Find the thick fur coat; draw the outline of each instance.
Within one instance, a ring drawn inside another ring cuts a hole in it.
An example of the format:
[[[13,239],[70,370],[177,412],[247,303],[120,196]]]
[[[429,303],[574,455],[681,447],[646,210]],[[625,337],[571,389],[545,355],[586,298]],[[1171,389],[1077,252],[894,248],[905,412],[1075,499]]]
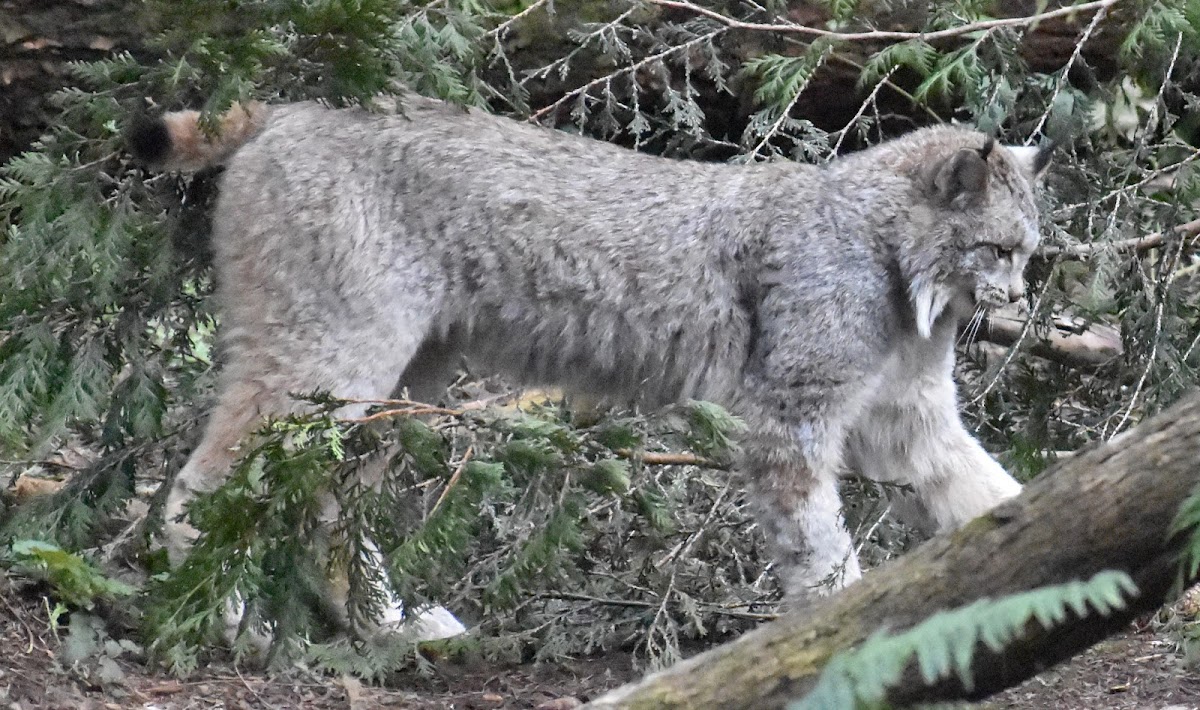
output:
[[[819,167],[784,162],[738,166],[669,160],[412,96],[378,110],[334,110],[310,103],[232,108],[217,139],[198,133],[195,113],[172,114],[139,130],[132,145],[149,163],[168,170],[226,161],[213,235],[225,364],[217,403],[201,443],[175,482],[168,500],[168,538],[175,551],[185,548],[191,531],[178,519],[190,495],[218,486],[235,456],[231,450],[262,416],[295,408],[287,393],[321,388],[345,398],[378,399],[407,386],[419,397],[435,397],[462,355],[517,379],[656,404],[694,398],[717,401],[748,421],[742,465],[793,593],[854,580],[860,573],[840,512],[835,480],[847,465],[870,477],[912,485],[915,513],[939,529],[953,528],[1019,492],[1020,487],[966,432],[959,419],[952,373],[957,325],[975,311],[1020,297],[1023,269],[1038,240],[1034,185],[1046,157],[1036,150],[995,146],[983,134],[957,127],[931,127]]]

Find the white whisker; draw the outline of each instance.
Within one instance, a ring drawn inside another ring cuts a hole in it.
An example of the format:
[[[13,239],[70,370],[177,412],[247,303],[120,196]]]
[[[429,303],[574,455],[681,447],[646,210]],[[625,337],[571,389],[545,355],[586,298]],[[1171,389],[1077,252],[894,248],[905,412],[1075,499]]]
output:
[[[969,347],[976,342],[978,334],[986,316],[986,312],[982,305],[977,305],[974,312],[963,331],[957,344]]]

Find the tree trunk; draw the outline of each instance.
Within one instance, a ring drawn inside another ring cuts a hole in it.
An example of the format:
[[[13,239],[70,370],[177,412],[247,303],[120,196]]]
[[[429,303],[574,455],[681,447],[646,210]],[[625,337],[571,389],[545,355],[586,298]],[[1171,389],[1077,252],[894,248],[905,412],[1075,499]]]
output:
[[[811,690],[833,653],[858,645],[878,629],[903,630],[939,611],[961,606],[984,597],[995,597],[1083,578],[1109,568],[1128,572],[1140,590],[1125,609],[1106,617],[1095,615],[1072,619],[1049,631],[1034,624],[1000,655],[978,645],[973,664],[975,686],[968,692],[955,678],[927,687],[911,667],[888,699],[896,703],[984,697],[1024,680],[1125,627],[1134,616],[1162,605],[1178,575],[1177,557],[1184,541],[1168,534],[1179,505],[1200,482],[1200,395],[1194,395],[1106,445],[1085,451],[1028,485],[1022,495],[953,533],[937,537],[909,555],[873,573],[806,612],[790,614],[736,640],[612,692],[586,706],[593,708],[777,708]]]

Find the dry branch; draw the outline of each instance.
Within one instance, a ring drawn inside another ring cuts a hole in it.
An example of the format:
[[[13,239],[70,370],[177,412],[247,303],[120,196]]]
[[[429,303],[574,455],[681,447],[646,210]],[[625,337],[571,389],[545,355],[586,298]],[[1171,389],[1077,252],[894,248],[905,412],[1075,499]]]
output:
[[[640,462],[647,465],[658,465],[695,466],[713,469],[726,469],[730,466],[726,463],[695,454],[684,452],[648,452],[630,449],[618,449],[614,451],[619,457]]]
[[[1041,248],[1038,253],[1041,258],[1047,259],[1057,256],[1070,259],[1082,259],[1103,251],[1131,251],[1140,252],[1160,247],[1167,241],[1167,233],[1160,231],[1142,237],[1104,242],[1093,242],[1062,246],[1048,246]],[[1200,218],[1175,227],[1172,231],[1185,237],[1194,236],[1200,232]]]
[[[1111,326],[1099,323],[1086,323],[1079,319],[1066,316],[1055,316],[1049,329],[1033,328],[1030,333],[1030,353],[1071,367],[1097,367],[1123,355],[1123,342],[1119,331]],[[1027,320],[1005,308],[986,316],[978,332],[978,339],[1009,347],[1017,342],[1027,327]]]
[[[877,629],[905,629],[939,611],[983,599],[1089,577],[1104,569],[1124,570],[1141,589],[1126,609],[1107,617],[1075,618],[1048,632],[1033,626],[1000,656],[978,647],[973,664],[975,687],[969,691],[953,680],[927,687],[912,670],[889,697],[895,703],[984,697],[1019,682],[1124,628],[1134,616],[1162,605],[1176,578],[1180,541],[1167,536],[1177,508],[1200,482],[1200,395],[1193,395],[1164,413],[1103,446],[1084,451],[1027,486],[1022,495],[954,533],[935,538],[911,554],[869,575],[843,592],[804,613],[791,613],[734,641],[612,692],[586,706],[592,708],[777,708],[812,689],[824,665],[834,653],[858,645]]]
[[[842,41],[893,41],[920,40],[928,42],[988,31],[1002,27],[1028,27],[1048,20],[1095,11],[1104,11],[1121,0],[1098,0],[1026,16],[994,19],[969,23],[959,26],[930,32],[890,31],[839,32],[789,22],[769,23],[744,22],[685,0],[645,0],[650,4],[687,11],[716,21],[731,29],[822,37]]]

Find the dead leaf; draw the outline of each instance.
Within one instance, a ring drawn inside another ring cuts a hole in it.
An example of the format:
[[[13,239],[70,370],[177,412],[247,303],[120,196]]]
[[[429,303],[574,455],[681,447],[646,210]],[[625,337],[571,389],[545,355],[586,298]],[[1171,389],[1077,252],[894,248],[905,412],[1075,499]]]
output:
[[[26,474],[22,474],[13,485],[11,492],[16,501],[25,501],[33,498],[47,496],[57,492],[65,486],[65,481],[32,477]]]

